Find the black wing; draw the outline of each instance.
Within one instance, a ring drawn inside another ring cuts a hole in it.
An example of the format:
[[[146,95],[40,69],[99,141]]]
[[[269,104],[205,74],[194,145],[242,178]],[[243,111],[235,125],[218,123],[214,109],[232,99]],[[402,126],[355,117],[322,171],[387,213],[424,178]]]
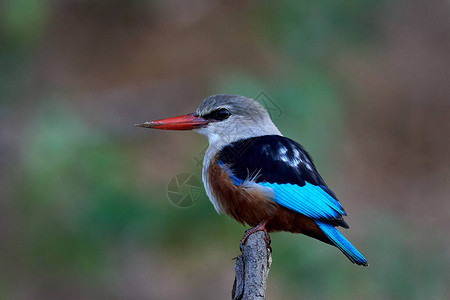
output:
[[[218,154],[218,160],[229,167],[235,176],[242,180],[256,176],[255,182],[265,182],[282,184],[287,183],[304,186],[306,182],[319,186],[331,196],[336,199],[334,193],[329,189],[317,170],[310,156],[303,148],[300,144],[288,138],[277,135],[266,135],[239,140],[224,147]]]

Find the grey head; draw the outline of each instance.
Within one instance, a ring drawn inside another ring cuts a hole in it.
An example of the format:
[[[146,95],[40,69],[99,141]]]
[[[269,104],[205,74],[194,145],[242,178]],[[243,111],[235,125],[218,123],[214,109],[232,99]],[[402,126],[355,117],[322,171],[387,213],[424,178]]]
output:
[[[208,125],[194,130],[207,136],[210,145],[222,146],[240,139],[265,135],[282,135],[273,123],[265,108],[255,100],[243,96],[224,94],[217,94],[204,99],[194,114],[210,121]]]

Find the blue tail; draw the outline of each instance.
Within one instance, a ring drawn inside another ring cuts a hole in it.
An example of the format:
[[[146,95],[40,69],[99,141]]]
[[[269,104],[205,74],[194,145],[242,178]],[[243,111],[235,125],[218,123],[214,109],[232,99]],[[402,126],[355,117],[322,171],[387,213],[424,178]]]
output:
[[[368,266],[368,262],[350,242],[332,225],[316,220],[315,222],[327,237],[332,241],[334,245],[338,248],[346,255],[349,260],[358,265]]]

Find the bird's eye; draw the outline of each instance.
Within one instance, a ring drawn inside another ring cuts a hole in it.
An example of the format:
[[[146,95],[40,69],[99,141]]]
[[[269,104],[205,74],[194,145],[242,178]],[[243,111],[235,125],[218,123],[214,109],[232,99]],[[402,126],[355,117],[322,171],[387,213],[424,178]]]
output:
[[[222,121],[228,118],[231,114],[229,110],[225,108],[221,108],[216,110],[215,110],[208,114],[209,115],[203,116],[207,119],[215,120],[218,121]]]

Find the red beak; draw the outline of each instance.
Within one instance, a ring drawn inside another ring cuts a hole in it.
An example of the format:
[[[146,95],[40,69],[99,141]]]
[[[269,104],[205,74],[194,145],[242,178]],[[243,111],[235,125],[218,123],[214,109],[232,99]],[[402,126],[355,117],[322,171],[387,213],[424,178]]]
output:
[[[193,113],[189,114],[175,117],[158,120],[142,123],[144,124],[135,124],[139,127],[150,128],[168,130],[190,130],[198,128],[204,127],[210,122],[202,117],[197,116]]]

